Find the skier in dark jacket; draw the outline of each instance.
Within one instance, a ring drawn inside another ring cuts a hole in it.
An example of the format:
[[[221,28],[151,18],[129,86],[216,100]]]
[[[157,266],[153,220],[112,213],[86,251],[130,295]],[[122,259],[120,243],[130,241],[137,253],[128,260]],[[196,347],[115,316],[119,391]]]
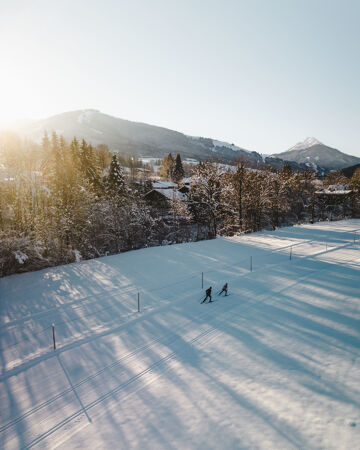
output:
[[[222,289],[219,293],[218,295],[220,295],[224,292],[225,292],[225,296],[229,295],[228,294],[228,283],[226,282]]]
[[[210,286],[206,291],[206,296],[202,302],[200,303],[204,303],[207,299],[208,297],[209,299],[209,303],[212,302],[211,291],[212,291],[212,287]]]

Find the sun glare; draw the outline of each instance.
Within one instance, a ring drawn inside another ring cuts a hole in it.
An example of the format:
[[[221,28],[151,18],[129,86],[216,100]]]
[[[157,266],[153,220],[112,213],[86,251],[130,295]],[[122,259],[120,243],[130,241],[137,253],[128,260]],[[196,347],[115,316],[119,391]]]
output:
[[[14,93],[17,92],[16,87],[8,82],[1,84],[0,95],[0,129],[6,128],[11,125],[19,119],[24,116],[24,111],[20,107],[19,96],[15,96]]]
[[[40,82],[32,78],[27,78],[26,72],[20,63],[15,64],[13,61],[9,61],[13,64],[7,70],[0,74],[0,129],[6,128],[16,123],[25,119],[32,119],[41,116],[38,110],[39,106],[44,104],[44,93],[46,86],[41,86]]]

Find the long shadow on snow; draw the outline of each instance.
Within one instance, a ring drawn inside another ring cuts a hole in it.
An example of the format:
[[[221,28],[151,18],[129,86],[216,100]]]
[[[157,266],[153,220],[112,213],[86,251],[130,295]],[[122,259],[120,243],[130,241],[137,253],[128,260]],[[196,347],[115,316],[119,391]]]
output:
[[[258,303],[254,302],[250,304],[252,312],[246,325],[235,327],[229,323],[223,325],[220,329],[238,339],[249,348],[252,354],[256,355],[285,371],[294,370],[305,375],[308,381],[299,381],[305,386],[339,401],[344,401],[359,407],[359,401],[355,399],[359,392],[354,391],[350,393],[345,392],[337,383],[328,381],[314,372],[310,366],[301,363],[292,356],[271,347],[260,339],[261,335],[260,330],[265,330],[278,333],[279,337],[285,333],[289,338],[294,338],[294,334],[307,341],[310,345],[322,341],[324,351],[328,351],[331,347],[335,346],[342,352],[349,352],[356,358],[360,344],[360,338],[336,329],[318,322],[316,318],[321,318],[321,308],[315,308],[312,312],[314,318],[305,317],[286,308],[289,300],[289,296],[276,292],[276,304],[269,304],[265,302]],[[336,313],[336,323],[340,325],[347,323],[347,317]],[[317,367],[318,371],[321,372],[321,367]],[[238,309],[241,315],[241,305]],[[311,354],[307,358],[311,361]],[[290,298],[292,304],[294,299]]]
[[[250,323],[245,327],[252,332],[239,329],[227,323],[217,325],[220,330],[233,336],[245,343],[254,354],[262,360],[267,360],[283,370],[294,369],[305,375],[306,379],[303,383],[306,387],[336,399],[349,402],[358,406],[358,402],[356,402],[334,385],[322,379],[306,365],[300,363],[292,357],[270,347],[260,340],[259,336],[254,335],[256,328]],[[348,345],[359,348],[359,340],[355,337],[329,327],[295,313],[287,311],[278,306],[260,304],[257,310],[257,314],[260,318],[258,324],[269,329],[273,328],[274,332],[280,325],[282,333],[286,325],[289,337],[294,328],[298,334],[302,332],[309,337],[314,333],[322,335],[324,346],[329,337],[339,341],[339,348],[348,349]],[[251,405],[247,400],[242,398],[235,393],[229,391],[233,395],[237,395],[237,400],[246,407],[253,410],[258,414],[263,416],[272,426],[272,419],[268,417],[266,413]],[[159,330],[168,332],[169,330],[161,323],[155,324],[144,324],[144,329],[153,333]],[[80,343],[74,343],[74,347],[87,341],[95,344],[94,340],[117,331],[122,327],[118,327],[92,339],[84,340]],[[327,319],[343,323],[344,317],[338,313],[329,313]],[[310,306],[310,314],[322,314],[321,308]],[[193,348],[186,350],[189,347],[185,345],[185,353],[189,350],[190,362],[195,358]],[[299,436],[294,440],[288,439],[292,444],[298,444],[303,439]],[[161,357],[156,351],[151,350],[151,359]],[[287,304],[290,299],[284,295],[278,301]],[[11,404],[15,404],[16,400],[11,397],[11,387],[8,386]],[[113,349],[109,344],[108,358],[113,357]],[[174,352],[182,346],[168,344]],[[171,333],[175,340],[182,339],[175,333]],[[358,276],[358,272],[354,270],[350,279],[356,275]],[[215,259],[211,263],[216,264],[222,262]],[[302,308],[308,309],[307,305],[302,304]],[[224,390],[229,390],[228,386],[223,386]],[[31,386],[26,387],[31,393]],[[321,388],[325,382],[326,389]],[[353,328],[356,322],[351,321]],[[262,317],[266,312],[266,320]],[[346,274],[352,269],[346,269]],[[100,348],[104,352],[104,345]],[[72,348],[71,344],[66,348]],[[279,296],[278,292],[273,295]],[[74,330],[68,329],[69,333]],[[20,435],[25,431],[21,430]]]

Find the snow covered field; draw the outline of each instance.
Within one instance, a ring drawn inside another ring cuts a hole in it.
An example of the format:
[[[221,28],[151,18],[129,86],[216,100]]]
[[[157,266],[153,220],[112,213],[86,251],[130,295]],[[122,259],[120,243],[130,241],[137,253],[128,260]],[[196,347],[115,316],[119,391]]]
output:
[[[249,448],[254,449],[360,449],[360,219],[300,226],[238,237],[147,249],[0,279],[0,449],[32,448],[211,449]],[[203,270],[205,288],[212,284],[215,294],[227,280],[231,295],[225,298],[215,297],[214,304],[202,304],[201,274]],[[57,350],[52,350],[52,322],[55,326]],[[140,292],[141,313],[137,311],[137,292]]]

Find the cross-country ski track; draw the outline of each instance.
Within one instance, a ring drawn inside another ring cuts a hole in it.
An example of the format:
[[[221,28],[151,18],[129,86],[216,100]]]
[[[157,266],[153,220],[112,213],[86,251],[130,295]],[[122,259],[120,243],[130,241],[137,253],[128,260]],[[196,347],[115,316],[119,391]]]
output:
[[[144,249],[0,279],[0,449],[36,448],[235,449],[360,449],[360,220],[353,219],[283,228],[235,237]],[[200,304],[209,285],[213,287],[213,304]],[[225,282],[229,283],[229,297],[216,296]],[[52,324],[55,328],[56,350],[53,349]]]

